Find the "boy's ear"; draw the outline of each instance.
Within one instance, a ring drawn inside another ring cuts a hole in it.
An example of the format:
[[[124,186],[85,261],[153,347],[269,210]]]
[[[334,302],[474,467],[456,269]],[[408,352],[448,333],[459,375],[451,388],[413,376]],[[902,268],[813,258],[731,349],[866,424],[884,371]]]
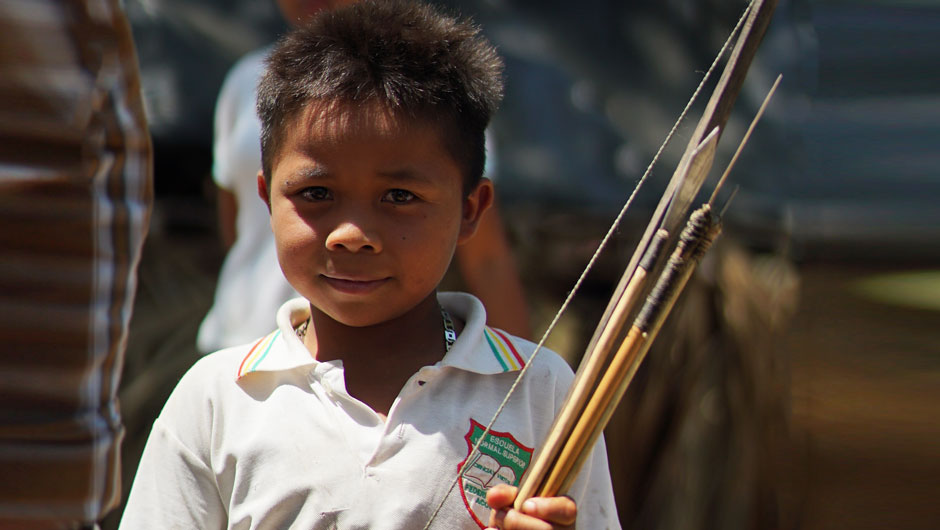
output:
[[[264,177],[263,170],[259,170],[257,176],[257,188],[259,197],[264,201],[267,207],[270,215],[271,212],[270,195],[268,190],[266,181]]]
[[[482,178],[475,189],[464,199],[460,232],[458,240],[458,244],[464,242],[474,235],[482,217],[486,210],[493,204],[494,198],[494,190],[492,182],[486,178]]]

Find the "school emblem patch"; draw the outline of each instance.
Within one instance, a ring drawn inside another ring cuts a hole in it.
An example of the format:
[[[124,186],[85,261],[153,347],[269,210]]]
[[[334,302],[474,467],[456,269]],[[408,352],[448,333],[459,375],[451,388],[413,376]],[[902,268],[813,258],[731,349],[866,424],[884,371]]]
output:
[[[490,511],[485,499],[487,490],[494,485],[502,483],[517,486],[532,457],[533,449],[520,444],[510,433],[491,430],[461,476],[461,494],[466,506],[476,523],[483,529],[489,518]],[[465,437],[468,447],[468,455],[485,430],[485,426],[470,418],[470,430]],[[459,466],[463,466],[466,459]]]

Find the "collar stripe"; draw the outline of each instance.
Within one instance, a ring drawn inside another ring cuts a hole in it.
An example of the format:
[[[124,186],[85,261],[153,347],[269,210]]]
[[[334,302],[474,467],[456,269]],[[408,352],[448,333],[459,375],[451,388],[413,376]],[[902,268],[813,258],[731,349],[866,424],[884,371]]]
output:
[[[484,335],[488,344],[496,359],[502,367],[504,372],[520,369],[525,363],[521,355],[517,352],[509,338],[504,334],[490,327],[484,327]]]
[[[242,361],[238,369],[237,378],[241,377],[257,368],[258,364],[264,359],[271,349],[277,336],[281,333],[279,329],[258,340],[251,348],[246,356]]]
[[[484,336],[486,339],[488,344],[494,355],[494,356],[501,366],[504,373],[510,370],[503,358],[500,346],[493,340],[495,339],[499,340],[489,331],[489,328],[484,328]]]
[[[508,347],[520,368],[524,367],[526,363],[522,355],[517,351],[512,342],[506,334],[500,330],[494,328],[493,331],[500,336]]]

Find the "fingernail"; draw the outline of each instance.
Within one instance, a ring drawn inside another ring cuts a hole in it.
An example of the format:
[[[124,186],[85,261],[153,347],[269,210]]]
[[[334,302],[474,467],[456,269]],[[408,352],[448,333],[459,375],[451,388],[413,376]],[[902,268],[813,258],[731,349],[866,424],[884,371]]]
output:
[[[522,507],[524,512],[529,513],[533,513],[537,510],[537,506],[534,500],[528,499],[530,500],[525,501]]]

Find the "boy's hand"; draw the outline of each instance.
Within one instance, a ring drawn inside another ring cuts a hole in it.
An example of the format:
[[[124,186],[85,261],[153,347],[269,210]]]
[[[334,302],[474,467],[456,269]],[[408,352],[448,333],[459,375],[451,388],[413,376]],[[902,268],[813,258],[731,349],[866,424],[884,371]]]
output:
[[[533,498],[526,501],[523,505],[521,512],[512,508],[518,489],[509,485],[500,484],[488,490],[486,498],[488,504],[492,509],[489,523],[490,528],[508,530],[574,530],[577,512],[575,502],[568,497]]]

